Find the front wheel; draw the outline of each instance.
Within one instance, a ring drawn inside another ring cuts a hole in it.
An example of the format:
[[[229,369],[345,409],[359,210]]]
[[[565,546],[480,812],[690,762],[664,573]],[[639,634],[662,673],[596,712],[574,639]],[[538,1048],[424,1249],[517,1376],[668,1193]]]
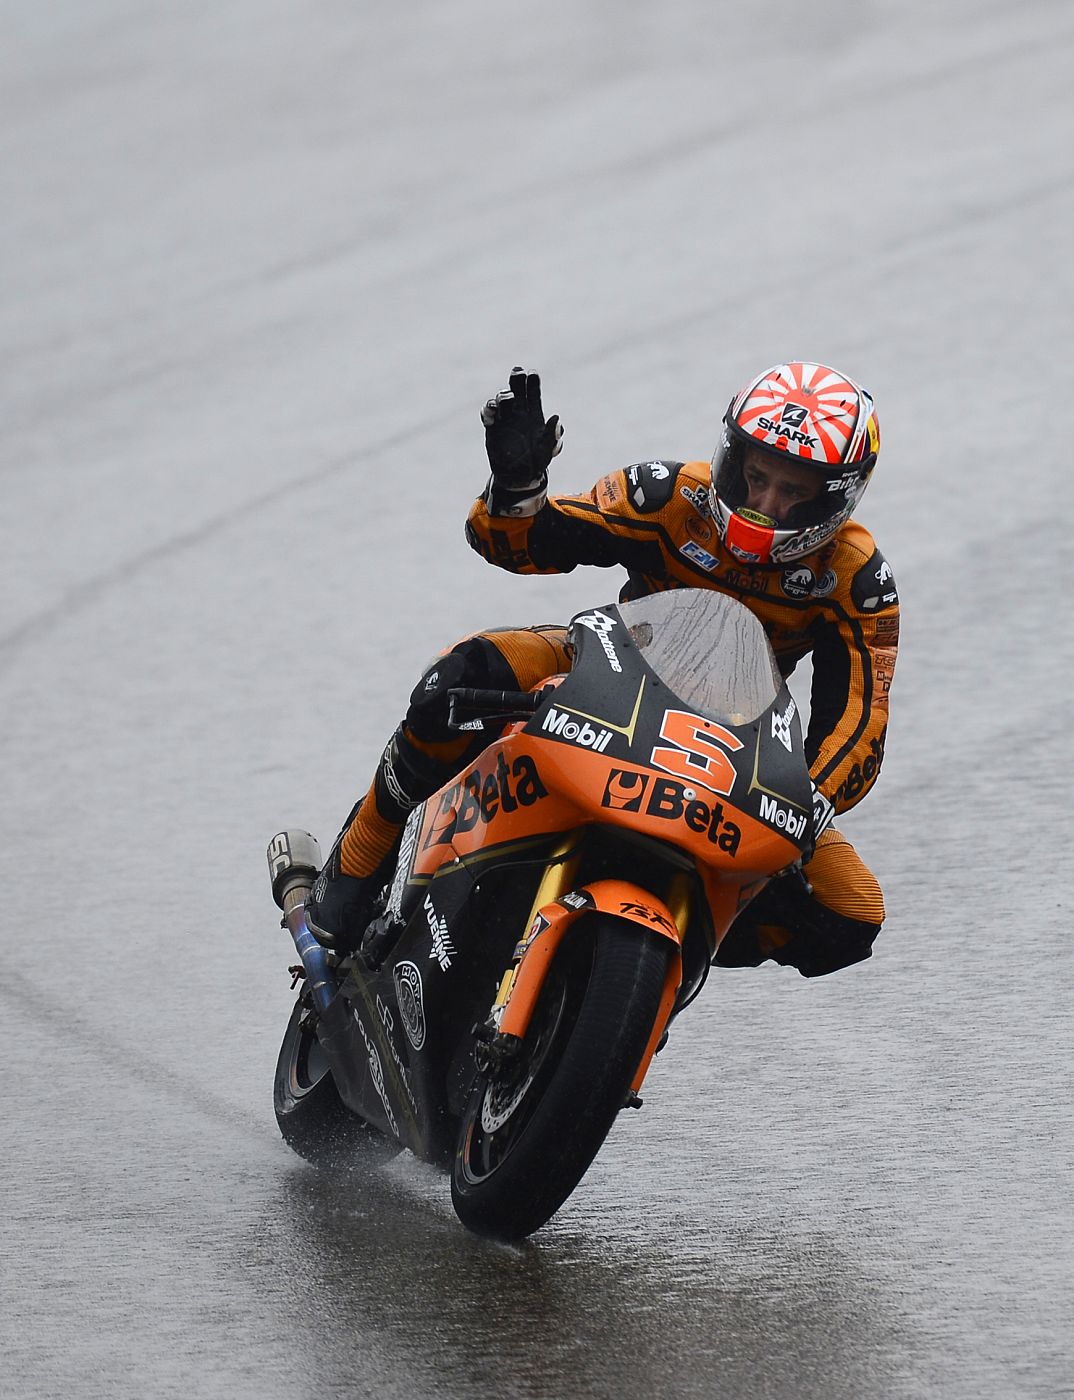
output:
[[[506,1239],[522,1238],[546,1223],[578,1184],[603,1142],[623,1104],[651,1034],[660,1005],[671,945],[611,916],[592,913],[574,927],[556,954],[519,1054],[507,1073],[477,1077],[461,1125],[452,1179],[452,1199],[458,1217],[473,1231]]]

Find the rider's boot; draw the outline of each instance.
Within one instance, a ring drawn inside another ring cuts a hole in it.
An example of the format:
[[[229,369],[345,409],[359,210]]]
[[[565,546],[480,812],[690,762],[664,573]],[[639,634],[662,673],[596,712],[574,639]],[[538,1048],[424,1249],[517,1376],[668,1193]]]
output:
[[[884,918],[883,898],[878,883],[842,834],[831,826],[818,839],[813,856],[803,868],[775,878],[747,905],[728,931],[713,961],[722,966],[756,966],[769,957],[778,964],[795,967],[806,977],[822,976],[868,958]]]

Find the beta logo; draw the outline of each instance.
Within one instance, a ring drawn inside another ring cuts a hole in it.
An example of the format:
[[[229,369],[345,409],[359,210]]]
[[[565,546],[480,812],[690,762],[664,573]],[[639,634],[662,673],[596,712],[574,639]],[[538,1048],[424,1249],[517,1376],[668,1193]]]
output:
[[[628,770],[613,769],[608,779],[602,799],[601,806],[607,809],[629,812],[640,812],[649,780],[648,775]]]
[[[796,813],[781,805],[774,799],[762,794],[760,801],[760,818],[782,831],[793,840],[799,840],[805,832],[807,817],[806,812]]]
[[[522,807],[528,807],[547,797],[548,793],[541,779],[534,759],[526,754],[518,754],[510,768],[501,752],[492,771],[475,768],[444,792],[439,800],[430,831],[423,845],[424,850],[436,845],[450,844],[456,835],[473,830],[480,823],[487,826],[500,812],[510,815]]]
[[[741,839],[741,830],[735,823],[725,820],[723,804],[718,801],[712,804],[698,796],[696,789],[671,779],[653,778],[651,784],[648,775],[613,769],[609,777],[601,803],[602,807],[611,810],[642,812],[647,816],[659,820],[685,823],[692,832],[705,835],[710,843],[733,857],[737,852]]]
[[[561,712],[551,706],[542,724],[542,730],[557,737],[602,754],[612,738],[612,731],[605,728],[595,729],[587,721],[579,722],[570,718],[568,712]]]

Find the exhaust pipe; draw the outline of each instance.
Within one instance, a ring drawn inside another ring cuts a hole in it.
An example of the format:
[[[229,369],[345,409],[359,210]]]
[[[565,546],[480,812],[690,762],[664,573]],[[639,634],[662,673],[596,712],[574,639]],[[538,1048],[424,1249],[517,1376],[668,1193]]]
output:
[[[328,960],[327,952],[310,931],[305,918],[305,903],[322,863],[319,843],[309,832],[292,829],[277,834],[269,844],[267,854],[273,898],[283,912],[283,923],[290,933],[303,966],[315,1007],[322,1014],[335,996],[336,985]]]

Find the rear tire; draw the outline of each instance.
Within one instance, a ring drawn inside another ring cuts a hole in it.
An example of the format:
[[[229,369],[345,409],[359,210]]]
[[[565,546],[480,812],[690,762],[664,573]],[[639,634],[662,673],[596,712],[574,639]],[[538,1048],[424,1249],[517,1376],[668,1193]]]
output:
[[[602,1144],[626,1098],[659,1011],[671,944],[607,914],[592,914],[571,930],[555,957],[511,1077],[478,1075],[461,1124],[452,1181],[452,1202],[461,1221],[475,1232],[504,1239],[520,1239],[545,1224],[576,1187]]]
[[[337,1165],[381,1139],[379,1134],[348,1108],[340,1097],[315,1031],[305,1025],[309,1010],[300,997],[293,1010],[281,1046],[274,1079],[274,1111],[283,1138],[298,1155],[317,1165]]]

